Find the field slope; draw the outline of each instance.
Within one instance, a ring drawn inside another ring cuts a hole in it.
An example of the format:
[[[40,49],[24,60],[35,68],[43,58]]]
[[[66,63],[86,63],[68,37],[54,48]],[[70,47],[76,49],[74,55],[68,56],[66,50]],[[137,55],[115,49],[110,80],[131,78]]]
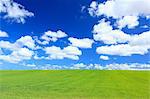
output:
[[[55,70],[43,71],[29,70],[25,71],[21,70],[23,71],[0,71],[0,99],[150,99],[150,71],[111,71],[91,70]]]

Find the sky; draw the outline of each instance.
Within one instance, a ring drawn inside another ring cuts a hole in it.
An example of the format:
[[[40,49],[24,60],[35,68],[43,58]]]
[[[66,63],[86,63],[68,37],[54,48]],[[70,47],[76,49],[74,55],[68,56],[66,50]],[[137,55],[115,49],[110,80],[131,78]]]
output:
[[[115,69],[132,70],[150,70],[150,0],[93,0],[37,0],[31,0],[33,1],[25,0],[0,0],[0,69],[7,69],[11,70],[18,69],[102,69],[100,70],[106,69],[111,70]]]

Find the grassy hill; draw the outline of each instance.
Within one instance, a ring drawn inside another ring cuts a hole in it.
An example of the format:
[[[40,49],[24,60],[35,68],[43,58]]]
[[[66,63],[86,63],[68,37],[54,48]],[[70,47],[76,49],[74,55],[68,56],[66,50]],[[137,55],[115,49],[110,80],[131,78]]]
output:
[[[150,99],[150,71],[112,71],[90,70],[58,70],[42,71],[30,70],[28,71],[0,71],[0,99]]]

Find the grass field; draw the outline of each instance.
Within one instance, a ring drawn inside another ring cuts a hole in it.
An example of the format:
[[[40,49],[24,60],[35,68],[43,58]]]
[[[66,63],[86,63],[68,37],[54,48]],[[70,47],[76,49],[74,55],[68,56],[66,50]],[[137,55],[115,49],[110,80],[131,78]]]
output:
[[[111,71],[89,70],[60,70],[40,71],[29,70],[27,71],[0,71],[0,99],[150,99],[150,71]]]

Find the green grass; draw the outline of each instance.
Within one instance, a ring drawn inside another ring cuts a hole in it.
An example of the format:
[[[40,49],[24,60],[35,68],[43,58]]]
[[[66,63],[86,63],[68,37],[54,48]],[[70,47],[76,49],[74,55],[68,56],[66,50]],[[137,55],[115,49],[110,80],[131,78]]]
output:
[[[28,71],[0,71],[0,99],[150,99],[150,71],[111,71],[89,70],[58,70],[42,71],[30,70]]]

